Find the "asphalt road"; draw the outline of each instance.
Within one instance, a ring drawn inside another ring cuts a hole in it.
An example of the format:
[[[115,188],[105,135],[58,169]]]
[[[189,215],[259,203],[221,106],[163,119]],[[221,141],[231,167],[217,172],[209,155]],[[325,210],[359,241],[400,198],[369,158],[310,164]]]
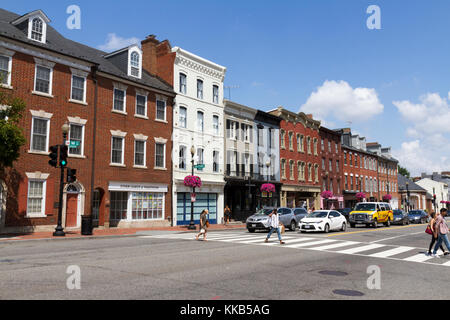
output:
[[[424,231],[425,224],[374,229],[363,227],[349,229],[345,232],[332,232],[328,234],[304,234],[288,231],[283,235],[287,245],[281,246],[273,234],[270,244],[264,244],[265,233],[250,234],[245,230],[209,232],[210,241],[195,241],[193,233],[147,232],[135,237],[125,237],[102,239],[64,240],[13,242],[0,242],[0,299],[157,299],[194,300],[313,299],[444,299],[450,297],[450,290],[447,284],[450,280],[450,255],[439,259],[426,257],[423,253],[428,246],[430,238]],[[80,289],[76,288],[77,267],[80,272]]]

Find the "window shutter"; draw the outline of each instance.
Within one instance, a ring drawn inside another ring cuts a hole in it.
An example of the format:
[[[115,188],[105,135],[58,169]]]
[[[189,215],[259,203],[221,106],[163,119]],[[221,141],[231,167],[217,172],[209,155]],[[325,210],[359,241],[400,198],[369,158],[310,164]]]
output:
[[[226,163],[226,167],[227,173],[226,173],[229,177],[230,173],[231,166],[230,162],[231,156],[231,151],[227,151]]]
[[[250,163],[250,176],[252,176],[254,171],[254,167],[252,166],[254,166],[253,161],[253,156],[251,153],[249,161]]]
[[[245,176],[245,153],[240,154],[242,155],[241,160],[242,158],[241,166],[242,176]]]

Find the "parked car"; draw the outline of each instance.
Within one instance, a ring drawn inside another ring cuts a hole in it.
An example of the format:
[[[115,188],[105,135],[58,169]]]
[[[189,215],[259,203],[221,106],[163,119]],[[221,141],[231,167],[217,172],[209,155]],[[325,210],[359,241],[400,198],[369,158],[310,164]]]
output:
[[[410,224],[408,213],[402,210],[396,209],[398,210],[393,210],[393,218],[394,218],[392,223],[395,224],[403,225]]]
[[[427,223],[428,221],[428,215],[425,211],[421,210],[412,210],[408,212],[410,224],[411,223],[421,223],[419,224]]]
[[[350,208],[339,208],[341,209],[337,209],[335,210],[339,212],[346,218],[347,222],[349,222],[349,218],[350,212],[353,210]]]
[[[301,221],[299,226],[302,233],[309,231],[319,231],[327,233],[331,230],[338,230],[345,231],[347,226],[347,221],[343,215],[337,211],[333,210],[319,210],[313,212],[309,214]]]
[[[361,202],[356,205],[354,210],[350,212],[349,222],[351,227],[354,228],[358,224],[364,224],[367,226],[372,226],[377,228],[381,222],[387,227],[389,227],[391,222],[393,222],[393,211],[389,203],[379,202]]]
[[[260,209],[258,212],[251,216],[247,218],[246,223],[247,228],[249,232],[254,232],[257,230],[267,230],[270,228],[266,226],[268,223],[269,218],[268,215],[272,212],[274,208],[266,207],[267,208]]]
[[[295,231],[297,227],[301,217],[295,214],[294,209],[283,207],[277,209],[277,210],[279,214],[279,221],[286,227],[284,228],[289,228],[290,230]]]
[[[301,220],[302,219],[307,216],[308,213],[306,208],[302,207],[300,208],[294,208],[293,210],[296,217],[297,225]]]

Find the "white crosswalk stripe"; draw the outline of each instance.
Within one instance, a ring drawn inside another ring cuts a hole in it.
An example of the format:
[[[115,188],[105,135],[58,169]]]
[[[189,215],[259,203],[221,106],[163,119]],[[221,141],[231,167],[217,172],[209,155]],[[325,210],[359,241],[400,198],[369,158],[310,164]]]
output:
[[[373,258],[378,258],[437,265],[450,267],[450,261],[443,259],[438,259],[419,252],[424,249],[405,246],[395,246],[386,244],[368,243],[354,241],[330,239],[326,239],[319,237],[306,237],[295,233],[283,234],[282,238],[286,245],[280,245],[277,236],[273,237],[265,244],[266,233],[253,233],[255,234],[233,232],[233,233],[210,232],[207,236],[207,240],[234,244],[268,246],[301,250],[310,250],[340,254],[354,255]],[[152,235],[143,235],[138,238],[148,239],[195,240],[196,233],[191,232],[187,233],[164,234]],[[402,254],[407,258],[398,258]],[[438,253],[443,254],[440,249]]]

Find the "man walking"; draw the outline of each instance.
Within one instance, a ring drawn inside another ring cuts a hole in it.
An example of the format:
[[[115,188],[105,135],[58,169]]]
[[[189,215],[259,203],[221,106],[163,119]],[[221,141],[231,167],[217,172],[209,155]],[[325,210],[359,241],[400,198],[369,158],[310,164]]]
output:
[[[273,211],[269,214],[270,224],[271,229],[270,230],[265,240],[266,244],[267,243],[270,237],[275,230],[277,231],[278,238],[280,242],[280,244],[284,244],[286,243],[282,241],[279,224],[279,217],[277,211],[277,209],[273,209]]]
[[[438,239],[434,248],[432,257],[440,257],[436,254],[438,249],[441,245],[444,242],[448,250],[450,251],[450,245],[449,240],[447,235],[449,231],[448,227],[446,223],[445,218],[447,214],[447,209],[443,207],[440,211],[440,215],[436,216],[435,228],[434,228],[436,233],[437,231]]]

